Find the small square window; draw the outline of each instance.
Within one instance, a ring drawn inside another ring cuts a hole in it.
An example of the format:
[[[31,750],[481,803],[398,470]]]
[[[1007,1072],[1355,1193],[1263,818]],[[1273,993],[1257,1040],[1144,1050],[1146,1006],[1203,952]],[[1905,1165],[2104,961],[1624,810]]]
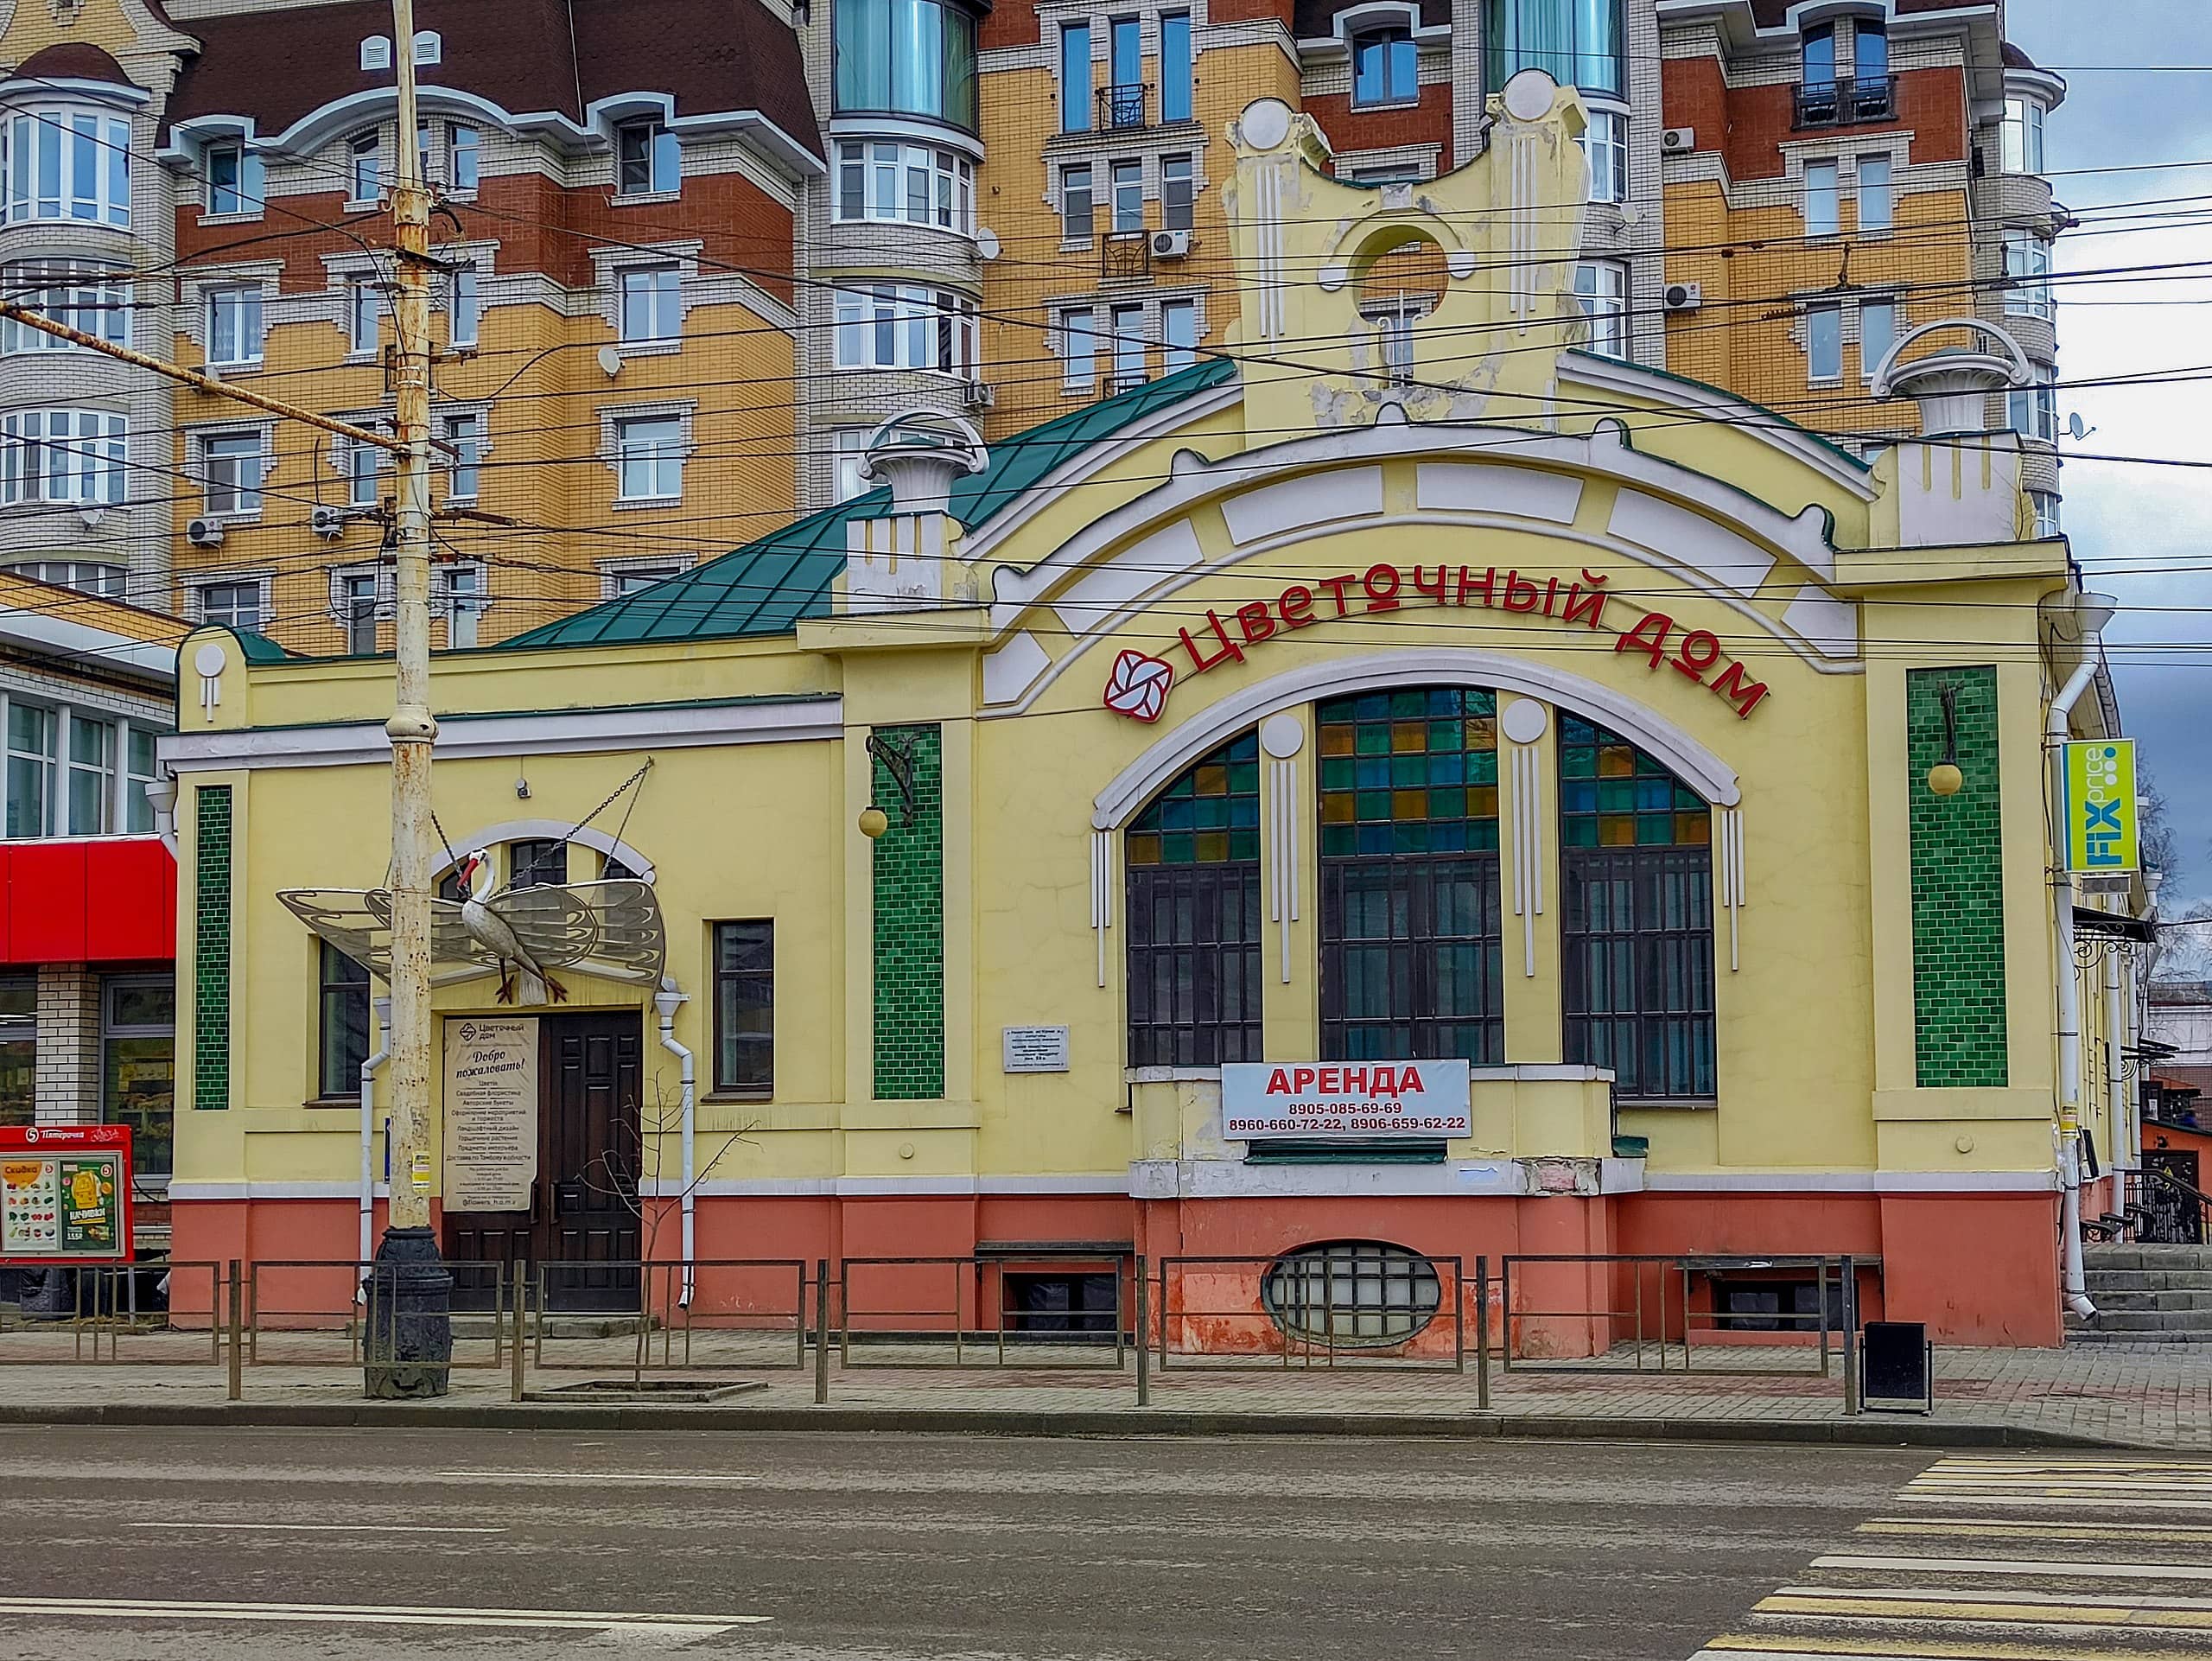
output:
[[[206,583],[196,589],[200,620],[205,623],[226,626],[248,631],[258,631],[263,622],[262,587],[257,581]]]
[[[667,194],[678,190],[679,157],[677,138],[663,121],[641,121],[624,124],[617,131],[617,194],[625,196]]]
[[[619,500],[674,500],[681,496],[683,455],[683,423],[677,416],[627,417],[615,422]]]
[[[259,284],[235,284],[212,289],[207,292],[207,355],[210,366],[231,367],[257,364],[264,359],[263,293]]]
[[[264,455],[263,441],[257,431],[207,434],[200,441],[206,512],[210,516],[251,516],[260,512]]]
[[[619,273],[620,338],[625,342],[641,343],[675,341],[682,333],[681,271],[676,265],[626,267]]]

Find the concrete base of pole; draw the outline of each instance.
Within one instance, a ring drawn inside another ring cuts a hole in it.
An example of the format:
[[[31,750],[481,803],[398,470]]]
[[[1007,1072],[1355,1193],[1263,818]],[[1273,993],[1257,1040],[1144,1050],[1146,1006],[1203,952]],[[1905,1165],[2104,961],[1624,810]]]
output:
[[[451,1321],[452,1276],[443,1268],[434,1232],[427,1227],[387,1229],[380,1243],[369,1279],[365,1358],[365,1393],[369,1398],[391,1400],[446,1396],[453,1348]]]

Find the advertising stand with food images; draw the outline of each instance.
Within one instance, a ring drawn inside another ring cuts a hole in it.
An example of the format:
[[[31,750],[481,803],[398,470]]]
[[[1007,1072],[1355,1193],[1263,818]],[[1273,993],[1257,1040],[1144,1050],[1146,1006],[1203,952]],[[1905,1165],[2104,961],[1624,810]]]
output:
[[[130,1260],[132,1250],[130,1127],[124,1125],[0,1127],[0,1265],[85,1264]]]

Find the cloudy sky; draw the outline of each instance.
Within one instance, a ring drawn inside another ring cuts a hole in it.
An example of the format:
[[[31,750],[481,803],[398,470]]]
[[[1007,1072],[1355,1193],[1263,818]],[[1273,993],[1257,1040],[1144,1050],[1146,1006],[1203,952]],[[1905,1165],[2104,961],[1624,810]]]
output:
[[[2198,270],[2110,282],[2062,282],[2058,292],[2062,422],[2075,410],[2096,431],[2068,450],[2212,461],[2212,377],[2154,387],[2066,387],[2063,383],[2164,370],[2212,368],[2212,167],[2105,173],[2076,171],[2212,159],[2212,73],[2147,73],[2141,66],[2212,66],[2212,6],[2201,0],[2008,0],[2008,35],[2039,63],[2065,74],[2069,94],[2048,126],[2048,163],[2062,202],[2093,220],[2060,242],[2061,272],[2204,261]],[[2176,916],[2191,898],[2212,897],[2212,472],[2075,460],[2063,468],[2064,527],[2094,584],[2120,596],[2125,608],[2112,633],[2114,671],[2126,724],[2171,806],[2183,862],[2162,897],[2162,910]]]

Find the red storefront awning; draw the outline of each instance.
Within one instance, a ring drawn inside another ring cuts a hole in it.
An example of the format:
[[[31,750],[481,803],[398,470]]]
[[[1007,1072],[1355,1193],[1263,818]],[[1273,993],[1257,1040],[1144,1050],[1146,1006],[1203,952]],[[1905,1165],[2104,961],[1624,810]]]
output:
[[[157,836],[137,836],[0,842],[0,964],[10,966],[67,962],[110,963],[174,960],[175,930],[176,869],[175,857]]]

